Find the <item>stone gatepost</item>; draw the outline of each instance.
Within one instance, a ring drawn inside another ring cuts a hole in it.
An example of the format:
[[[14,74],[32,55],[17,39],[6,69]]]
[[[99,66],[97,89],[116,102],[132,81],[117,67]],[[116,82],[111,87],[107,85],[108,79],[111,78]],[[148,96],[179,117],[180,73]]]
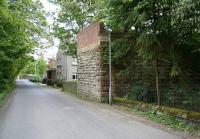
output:
[[[78,45],[77,51],[78,69],[77,67],[78,75],[78,90],[77,94],[80,96],[90,98],[88,99],[96,100],[100,102],[103,102],[108,100],[109,81],[108,72],[109,68],[107,62],[107,61],[103,55],[105,55],[105,47],[108,48],[108,31],[106,31],[103,24],[99,23],[93,23],[88,26],[78,33],[77,37],[77,41]]]

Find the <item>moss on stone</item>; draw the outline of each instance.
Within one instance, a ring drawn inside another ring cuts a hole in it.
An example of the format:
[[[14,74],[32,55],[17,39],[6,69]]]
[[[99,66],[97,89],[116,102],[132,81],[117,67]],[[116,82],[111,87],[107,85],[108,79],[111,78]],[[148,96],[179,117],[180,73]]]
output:
[[[151,104],[149,104],[145,103],[132,100],[128,100],[124,98],[120,98],[117,97],[113,98],[113,102],[116,103],[128,106],[134,107],[142,111],[146,111],[155,110],[160,111],[167,114],[181,118],[188,120],[199,122],[200,122],[200,113],[186,110],[174,108],[167,107],[163,106],[159,106]]]
[[[77,94],[77,81],[64,81],[62,84],[62,89],[67,92],[75,94]]]

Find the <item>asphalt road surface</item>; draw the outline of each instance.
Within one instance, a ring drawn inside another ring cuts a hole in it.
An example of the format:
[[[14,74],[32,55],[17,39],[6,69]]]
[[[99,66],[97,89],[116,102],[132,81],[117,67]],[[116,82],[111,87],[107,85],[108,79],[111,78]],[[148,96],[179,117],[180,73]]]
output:
[[[102,106],[102,105],[84,101],[70,95],[66,95],[62,93],[57,89],[52,88],[35,84],[25,80],[17,80],[17,87],[14,92],[16,93],[6,111],[0,112],[0,139],[181,139],[181,137],[171,133],[149,125],[134,119],[126,113],[122,112],[119,112],[119,110],[114,110],[108,106]]]

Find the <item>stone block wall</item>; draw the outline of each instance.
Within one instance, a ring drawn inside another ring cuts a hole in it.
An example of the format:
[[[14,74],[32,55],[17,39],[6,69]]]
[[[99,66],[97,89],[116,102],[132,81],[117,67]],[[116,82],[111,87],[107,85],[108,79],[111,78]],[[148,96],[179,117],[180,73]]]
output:
[[[86,97],[90,99],[96,100],[100,102],[108,100],[109,85],[109,81],[108,52],[108,32],[104,28],[103,24],[97,23],[93,23],[88,26],[78,33],[77,38],[78,47],[77,50],[78,70],[78,74],[77,95]],[[123,97],[134,100],[150,103],[156,104],[157,100],[156,90],[155,75],[155,61],[153,60],[146,62],[138,55],[133,53],[131,57],[128,60],[133,68],[127,73],[120,76],[118,73],[127,68],[127,66],[119,63],[115,65],[113,62],[112,67],[112,92],[113,96]],[[189,110],[200,111],[200,105],[199,101],[200,95],[200,90],[199,86],[200,82],[199,77],[196,79],[188,77],[185,73],[174,79],[170,77],[171,68],[172,64],[166,61],[160,60],[158,61],[159,73],[159,87],[161,95],[161,105],[167,106],[187,109]],[[116,35],[112,32],[112,40],[119,38],[121,34]],[[165,52],[170,52],[163,50],[158,50]]]
[[[93,23],[88,26],[78,33],[77,38],[78,47],[77,50],[77,56],[78,66],[77,70],[78,76],[78,84],[77,95],[89,98],[90,99],[96,100],[100,102],[105,101],[107,100],[108,96],[108,89],[109,85],[108,76],[108,65],[104,62],[102,57],[103,49],[103,48],[108,41],[108,34],[104,28],[103,24],[99,23]]]

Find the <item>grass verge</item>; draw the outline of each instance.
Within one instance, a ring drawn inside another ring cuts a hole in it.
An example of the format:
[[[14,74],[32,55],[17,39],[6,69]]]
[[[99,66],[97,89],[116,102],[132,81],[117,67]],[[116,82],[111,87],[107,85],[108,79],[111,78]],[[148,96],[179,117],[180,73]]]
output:
[[[194,126],[190,124],[188,124],[177,118],[173,116],[154,110],[146,111],[142,111],[136,108],[131,108],[127,106],[121,106],[124,111],[128,111],[133,113],[141,117],[143,117],[147,119],[156,123],[158,123],[166,126],[170,128],[175,129],[179,131],[182,131],[193,135],[198,136],[200,137],[200,130],[199,128]]]
[[[8,93],[5,91],[4,91],[0,93],[0,107],[2,107],[4,105],[9,94],[10,93]]]

